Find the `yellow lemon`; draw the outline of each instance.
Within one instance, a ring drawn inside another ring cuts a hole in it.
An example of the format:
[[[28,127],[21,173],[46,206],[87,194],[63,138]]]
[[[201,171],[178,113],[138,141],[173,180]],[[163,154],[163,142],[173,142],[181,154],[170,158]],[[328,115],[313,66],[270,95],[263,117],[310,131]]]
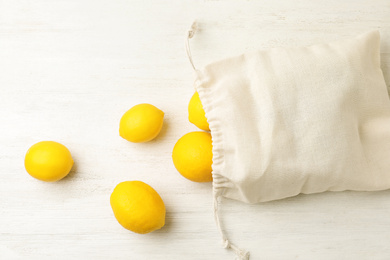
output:
[[[44,181],[51,182],[59,180],[65,177],[70,171],[72,167],[74,162],[68,149],[63,145],[57,142],[51,141],[43,141],[37,143],[30,147],[26,154],[24,163],[27,171],[31,176],[37,179]]]
[[[179,139],[175,145],[172,153],[172,157],[174,165],[181,175],[190,180],[197,182],[207,182],[212,181],[212,167],[211,169],[212,161],[212,141],[210,133],[197,131],[188,133]]]
[[[164,112],[152,105],[148,104],[140,104],[133,107],[126,112],[122,117],[120,121],[119,132],[120,136],[127,140],[131,142],[137,143],[150,141],[156,137],[159,133],[161,129],[163,124]]]
[[[140,234],[145,234],[161,228],[165,225],[165,219],[166,209],[163,201],[159,195],[152,187],[145,183],[140,181],[125,181],[117,185],[111,195],[110,202],[112,209],[117,220],[124,228]]]
[[[199,128],[206,131],[210,131],[209,127],[202,104],[200,100],[198,92],[195,92],[192,97],[189,103],[188,108],[188,112],[189,116],[188,117],[189,121],[195,125]]]

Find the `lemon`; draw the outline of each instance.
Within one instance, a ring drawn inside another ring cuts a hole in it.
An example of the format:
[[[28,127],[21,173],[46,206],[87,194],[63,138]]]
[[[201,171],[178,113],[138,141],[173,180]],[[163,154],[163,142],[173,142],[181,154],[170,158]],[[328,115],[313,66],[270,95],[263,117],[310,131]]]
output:
[[[51,141],[43,141],[37,143],[30,147],[26,154],[24,163],[27,171],[31,176],[37,179],[44,181],[51,182],[59,180],[65,177],[70,171],[72,167],[74,162],[68,149],[63,145],[57,142]]]
[[[210,131],[209,127],[202,104],[200,100],[198,92],[195,92],[190,100],[188,107],[188,112],[189,116],[188,117],[189,121],[195,125],[199,128],[206,131]]]
[[[161,228],[165,225],[165,219],[166,209],[163,201],[159,195],[152,187],[145,183],[140,181],[126,181],[118,184],[112,193],[110,199],[110,203],[115,216],[117,220],[124,228],[140,234],[145,234]]]
[[[211,169],[212,161],[212,141],[210,133],[197,131],[188,133],[180,138],[175,145],[173,149],[172,156],[173,162],[176,168],[182,176],[192,181],[199,182],[207,182],[212,181],[212,167]]]
[[[159,133],[161,129],[163,124],[164,112],[154,106],[150,104],[138,104],[127,111],[122,117],[120,121],[119,132],[120,136],[127,140],[131,142],[137,143],[150,141],[156,137]]]

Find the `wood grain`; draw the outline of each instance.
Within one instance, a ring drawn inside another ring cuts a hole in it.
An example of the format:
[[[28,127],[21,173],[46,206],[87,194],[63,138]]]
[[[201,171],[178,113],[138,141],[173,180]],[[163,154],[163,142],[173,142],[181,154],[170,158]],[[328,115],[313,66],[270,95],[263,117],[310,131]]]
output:
[[[195,65],[202,66],[214,60],[252,50],[277,46],[299,46],[350,37],[371,29],[379,29],[382,36],[382,66],[388,87],[390,82],[390,4],[389,0],[257,1],[192,1],[172,0],[168,1],[134,0],[130,1],[46,0],[24,1],[0,0],[0,254],[1,259],[234,259],[232,253],[222,248],[212,212],[211,184],[200,184],[189,182],[177,173],[171,161],[171,151],[177,139],[184,134],[198,129],[188,122],[186,108],[193,91],[193,73],[184,51],[184,33],[194,19],[198,19],[200,30],[191,42]],[[225,200],[222,206],[223,225],[232,241],[250,251],[253,259],[390,259],[390,191],[329,193],[298,197],[269,203],[251,205]],[[124,230],[114,219],[109,203],[110,193],[118,182],[133,179],[145,181],[159,192],[167,206],[167,225],[159,231],[146,235],[137,235]],[[30,177],[24,170],[23,161],[25,153],[32,144],[42,140],[55,140],[69,147],[75,160],[75,166],[70,176],[57,183],[42,183]],[[132,106],[143,102],[152,103],[165,112],[165,124],[161,134],[156,140],[145,144],[131,144],[118,137],[118,126],[121,115]]]

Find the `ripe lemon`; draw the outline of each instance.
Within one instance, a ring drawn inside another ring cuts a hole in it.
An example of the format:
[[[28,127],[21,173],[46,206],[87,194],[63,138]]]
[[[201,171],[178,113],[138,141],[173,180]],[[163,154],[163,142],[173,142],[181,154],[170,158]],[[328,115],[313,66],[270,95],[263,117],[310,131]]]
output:
[[[51,182],[59,180],[65,177],[70,171],[72,167],[74,162],[68,149],[63,145],[57,142],[51,141],[43,141],[37,143],[30,147],[26,154],[24,163],[27,171],[31,176],[37,179],[44,181]]]
[[[189,116],[188,117],[189,121],[195,125],[199,128],[206,131],[210,131],[209,127],[202,104],[200,100],[198,92],[195,92],[190,100],[188,107],[188,112]]]
[[[145,183],[140,181],[125,181],[117,185],[111,195],[110,202],[112,209],[117,220],[124,228],[140,234],[145,234],[161,228],[165,225],[165,219],[166,209],[163,201],[159,195],[152,187]]]
[[[134,143],[145,142],[149,141],[155,138],[159,133],[161,129],[163,124],[164,112],[152,105],[148,104],[138,104],[127,111],[122,117],[120,121],[119,132],[120,136],[129,141]]]
[[[212,143],[211,134],[204,132],[197,131],[199,132],[192,132],[188,133],[179,139],[175,145],[172,154],[173,163],[178,171],[182,175],[186,178],[192,181],[199,182],[207,182],[212,181]]]

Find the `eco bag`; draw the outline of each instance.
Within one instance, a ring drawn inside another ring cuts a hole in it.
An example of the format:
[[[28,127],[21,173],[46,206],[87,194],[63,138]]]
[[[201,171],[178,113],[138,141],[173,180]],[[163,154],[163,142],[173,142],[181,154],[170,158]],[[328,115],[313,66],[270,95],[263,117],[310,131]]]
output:
[[[214,206],[216,222],[221,232],[225,248],[232,248],[240,259],[249,259],[249,254],[229,242],[220,226],[218,210],[219,198],[223,197],[249,203],[258,203],[291,197],[301,193],[308,194],[329,191],[342,191],[346,190],[365,191],[390,189],[390,103],[386,85],[380,66],[380,36],[378,31],[371,31],[350,39],[329,43],[297,48],[276,48],[244,54],[212,63],[201,69],[196,69],[193,63],[189,46],[189,38],[193,37],[196,27],[195,23],[187,34],[187,54],[196,73],[195,88],[201,99],[210,128],[213,147],[213,162],[212,167]]]

